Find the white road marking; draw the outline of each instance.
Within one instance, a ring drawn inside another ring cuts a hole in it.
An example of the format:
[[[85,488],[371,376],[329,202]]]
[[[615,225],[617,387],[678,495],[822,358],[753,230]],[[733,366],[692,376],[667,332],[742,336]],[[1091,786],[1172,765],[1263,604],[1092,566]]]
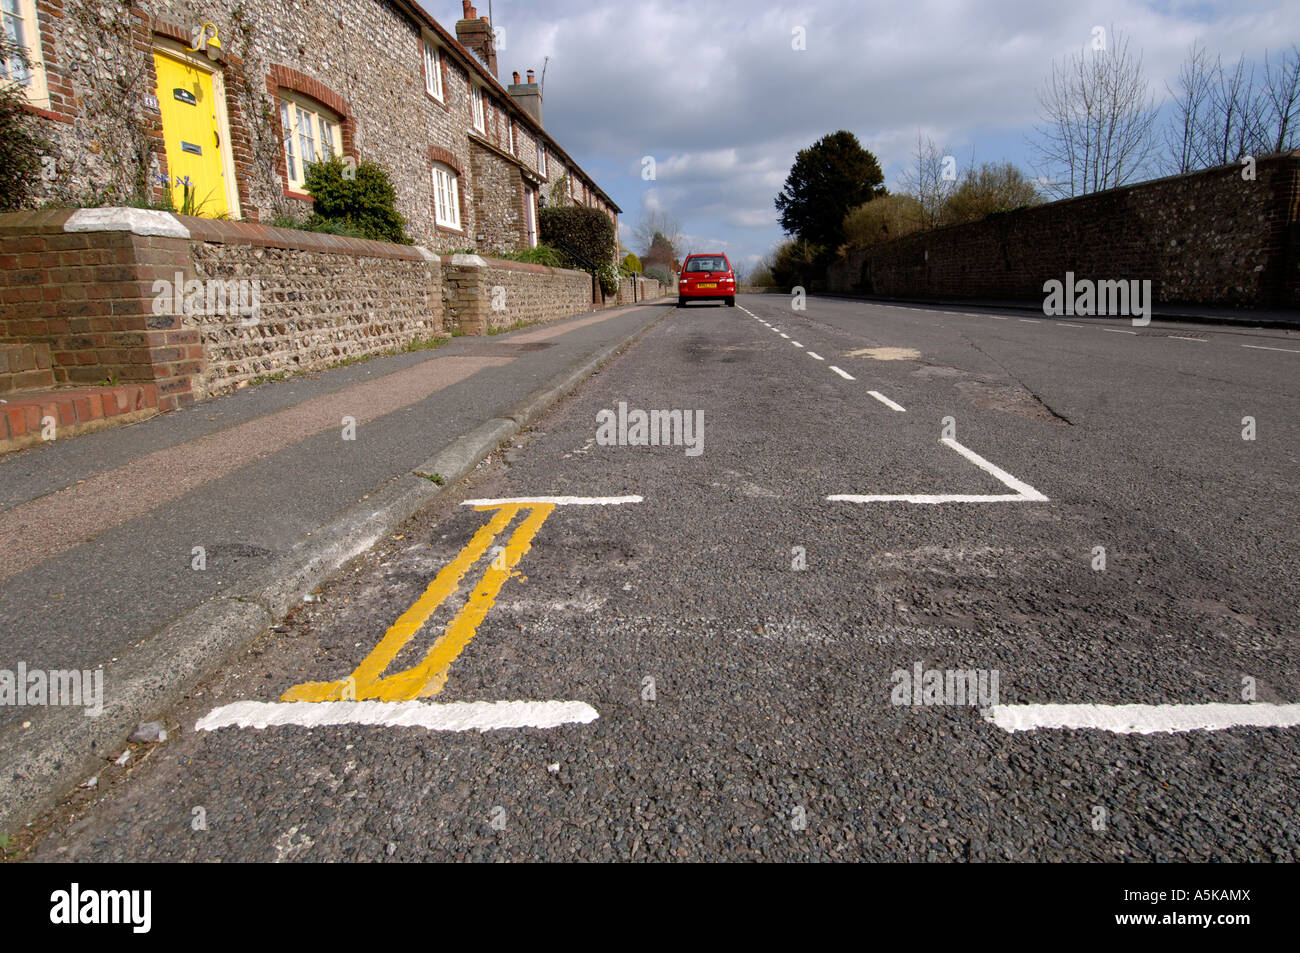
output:
[[[1037,324],[1042,322],[1040,320],[1032,319],[1017,319],[1023,323],[1033,323]]]
[[[845,379],[852,381],[857,379],[842,369],[834,365],[830,365],[830,369]]]
[[[1075,328],[1084,328],[1085,326],[1076,325],[1062,322],[1062,326],[1070,327]]]
[[[795,346],[801,348],[805,347],[801,344],[802,343],[795,341],[790,342]]]
[[[984,315],[996,320],[1008,320],[1008,318],[1004,316],[990,315]]]
[[[461,505],[472,506],[490,506],[512,504],[531,504],[529,503],[564,505],[612,505],[643,502],[643,497],[636,495],[628,496],[594,497],[560,496],[547,496],[487,499],[473,499],[461,501]]]
[[[784,332],[780,332],[780,335],[782,338],[789,339],[789,335],[785,334]]]
[[[811,357],[822,362],[824,358],[818,354],[810,350],[809,349],[806,353]]]
[[[999,502],[1047,502],[1048,498],[1028,484],[1018,479],[952,439],[943,438],[939,441],[948,446],[1016,492],[1012,494],[930,494],[874,495],[840,494],[828,496],[826,500],[859,503],[882,502],[904,502],[926,504]]]
[[[1275,351],[1281,351],[1289,353],[1300,353],[1300,350],[1277,348],[1273,347],[1249,345],[1241,345],[1242,347],[1256,349],[1261,349]]]
[[[1009,732],[1039,729],[1097,729],[1119,733],[1167,733],[1200,730],[1220,730],[1241,726],[1268,727],[1292,727],[1300,725],[1300,704],[1244,703],[1212,703],[1208,704],[1111,705],[1061,704],[994,705],[982,712],[985,719]]]
[[[1208,343],[1206,340],[1172,335],[1168,338],[1174,340],[1189,341],[1197,343]]]
[[[390,727],[417,727],[435,731],[485,731],[509,728],[549,728],[567,724],[589,723],[600,717],[595,709],[583,701],[544,701],[451,702],[447,703],[416,701],[394,702],[367,701],[305,702],[275,702],[241,701],[217,708],[196,723],[195,730],[208,731],[229,727],[264,729],[271,726],[313,727],[351,724]]]
[[[1113,333],[1123,333],[1128,334],[1135,335],[1139,332],[1136,332],[1120,329],[1103,328],[1103,330]]]
[[[905,412],[905,408],[876,391],[872,390],[868,391],[869,395],[896,411]]]

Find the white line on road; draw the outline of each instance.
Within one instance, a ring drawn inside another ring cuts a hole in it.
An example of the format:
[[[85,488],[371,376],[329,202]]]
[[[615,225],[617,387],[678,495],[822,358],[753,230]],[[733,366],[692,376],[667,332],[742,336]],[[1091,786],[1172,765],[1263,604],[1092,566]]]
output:
[[[990,315],[986,315],[986,316],[996,320],[1008,320],[1008,318],[1004,316]]]
[[[1174,340],[1189,341],[1197,343],[1209,343],[1205,340],[1179,336],[1170,335],[1168,339]]]
[[[780,336],[786,339],[789,339],[789,335],[785,334],[784,332],[780,332]]]
[[[1103,330],[1113,333],[1123,333],[1128,334],[1135,335],[1139,332],[1135,332],[1121,329],[1103,328]]]
[[[1017,319],[1023,323],[1033,323],[1037,324],[1042,322],[1040,320],[1032,319]]]
[[[1075,328],[1084,328],[1085,326],[1076,325],[1062,322],[1062,326],[1070,327]]]
[[[1300,725],[1300,704],[1244,703],[1212,703],[1208,704],[1112,705],[1062,704],[993,705],[982,713],[985,719],[1009,732],[1033,730],[1040,728],[1098,729],[1118,733],[1167,733],[1198,730],[1221,730],[1239,726],[1272,727],[1292,727]]]
[[[915,494],[883,495],[836,494],[827,497],[827,501],[836,501],[860,503],[883,502],[905,502],[925,504],[1001,502],[1047,502],[1048,498],[1028,484],[1018,479],[952,439],[943,438],[939,441],[948,446],[1016,492],[1012,494],[981,495],[977,494],[959,494],[919,495]]]
[[[872,390],[868,391],[869,395],[896,411],[905,412],[905,408],[876,391]]]
[[[369,701],[309,702],[272,702],[242,701],[219,707],[196,723],[195,730],[214,730],[225,727],[257,728],[291,725],[310,728],[319,726],[352,724],[389,727],[417,727],[437,731],[489,730],[526,727],[547,728],[576,723],[589,723],[600,717],[595,709],[583,701],[518,701],[433,703],[420,701],[391,702]]]
[[[1256,349],[1261,349],[1275,351],[1281,351],[1289,353],[1300,353],[1300,350],[1277,348],[1273,347],[1249,345],[1241,345],[1242,347]]]
[[[836,366],[830,364],[830,369],[845,379],[850,381],[857,380],[851,374]]]
[[[472,506],[488,506],[512,504],[526,504],[530,503],[564,505],[612,505],[643,502],[643,497],[636,495],[628,496],[592,497],[564,496],[545,496],[490,499],[473,499],[461,501],[461,505]]]
[[[824,358],[818,354],[810,350],[809,349],[806,353],[811,357],[822,362]]]
[[[795,346],[801,348],[805,347],[800,343],[801,342],[795,341],[790,342]]]

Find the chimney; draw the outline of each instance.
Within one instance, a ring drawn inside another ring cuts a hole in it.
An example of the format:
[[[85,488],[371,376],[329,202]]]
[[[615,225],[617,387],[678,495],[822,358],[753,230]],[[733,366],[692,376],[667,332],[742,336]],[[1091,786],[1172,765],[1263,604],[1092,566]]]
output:
[[[471,0],[463,0],[463,18],[456,23],[456,36],[461,45],[475,54],[496,78],[498,67],[493,32],[487,17],[479,18]]]
[[[518,72],[513,74],[514,83],[508,87],[508,91],[517,104],[533,117],[540,126],[543,121],[541,88],[535,83],[534,70],[530,69],[527,72],[527,82],[520,84]]]
[[[518,71],[514,71],[512,74],[513,80],[512,80],[514,85],[520,85],[520,75]]]

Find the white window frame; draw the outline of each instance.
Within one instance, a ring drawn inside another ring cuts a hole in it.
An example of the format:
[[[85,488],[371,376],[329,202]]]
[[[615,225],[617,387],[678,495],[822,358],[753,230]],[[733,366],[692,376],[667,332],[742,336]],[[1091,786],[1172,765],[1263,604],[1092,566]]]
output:
[[[547,167],[547,161],[548,159],[546,147],[540,139],[537,142],[537,170],[539,175],[543,178],[548,178]]]
[[[426,92],[440,102],[444,102],[445,98],[441,65],[441,50],[425,36],[423,40],[423,51],[426,85]]]
[[[282,144],[285,160],[286,180],[291,190],[305,193],[305,164],[327,158],[324,154],[326,142],[334,156],[342,156],[341,118],[315,101],[290,90],[280,90],[279,95],[281,124],[284,137]],[[311,145],[312,158],[306,158],[304,145]]]
[[[486,136],[486,127],[484,95],[481,87],[471,82],[470,89],[471,120],[473,128],[481,134]]]
[[[8,60],[0,63],[0,84],[7,85],[14,83],[24,86],[26,98],[32,106],[49,109],[50,103],[40,33],[39,20],[34,0],[16,0],[16,12],[10,12],[6,7],[0,6],[0,31],[7,35],[10,24],[17,20],[15,32],[21,31],[23,45],[29,61],[25,77],[11,78]]]
[[[438,226],[461,231],[458,174],[450,167],[442,163],[434,163],[432,175],[435,207],[435,221]]]
[[[537,247],[539,241],[537,207],[536,202],[538,191],[530,185],[525,187],[525,226],[529,247]]]
[[[509,151],[511,155],[517,155],[517,144],[516,135],[515,122],[512,118],[508,120]]]

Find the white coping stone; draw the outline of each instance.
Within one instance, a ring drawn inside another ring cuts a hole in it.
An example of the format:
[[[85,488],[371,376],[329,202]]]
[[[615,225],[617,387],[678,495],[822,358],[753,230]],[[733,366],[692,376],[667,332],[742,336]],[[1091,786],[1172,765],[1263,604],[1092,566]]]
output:
[[[488,264],[485,259],[475,254],[467,254],[460,253],[452,255],[451,264],[457,267],[464,267],[487,268]]]
[[[124,207],[77,209],[64,225],[64,232],[124,231],[143,236],[154,236],[190,239],[190,231],[173,215],[165,211]]]
[[[424,260],[436,260],[440,258],[440,256],[436,255],[424,246],[418,246],[418,245],[413,248]]]

